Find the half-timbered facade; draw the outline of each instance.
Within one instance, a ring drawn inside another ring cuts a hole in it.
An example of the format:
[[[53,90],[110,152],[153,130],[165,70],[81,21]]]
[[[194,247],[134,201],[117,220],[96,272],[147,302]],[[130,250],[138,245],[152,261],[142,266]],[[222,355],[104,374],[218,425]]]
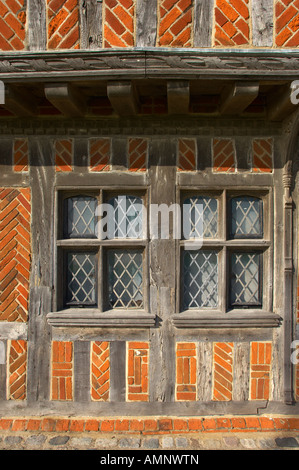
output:
[[[101,0],[26,0],[0,1],[0,75],[1,85],[0,126],[0,260],[0,416],[45,417],[132,417],[140,422],[151,417],[180,417],[190,421],[206,416],[293,417],[298,415],[299,382],[296,352],[298,336],[297,290],[298,268],[298,139],[299,123],[297,87],[299,64],[298,2],[277,0]],[[153,213],[157,218],[157,234],[153,229]]]

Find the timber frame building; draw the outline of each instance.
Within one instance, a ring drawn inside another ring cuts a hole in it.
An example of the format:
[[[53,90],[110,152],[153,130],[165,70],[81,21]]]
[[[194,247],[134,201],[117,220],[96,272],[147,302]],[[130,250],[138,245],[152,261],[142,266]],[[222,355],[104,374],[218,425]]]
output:
[[[299,319],[297,312],[299,117],[295,80],[299,79],[299,9],[297,1],[269,0],[17,0],[0,0],[0,79],[3,93],[0,108],[0,240],[0,416],[42,417],[47,416],[93,417],[180,417],[188,419],[206,416],[298,416],[299,372],[296,356]],[[171,223],[169,237],[152,237],[149,225],[150,207],[159,205],[184,207],[190,230],[175,238]],[[116,222],[116,237],[98,237],[99,207],[103,202],[111,206]],[[201,230],[203,235],[200,250],[187,243]],[[141,218],[140,205],[148,209]]]

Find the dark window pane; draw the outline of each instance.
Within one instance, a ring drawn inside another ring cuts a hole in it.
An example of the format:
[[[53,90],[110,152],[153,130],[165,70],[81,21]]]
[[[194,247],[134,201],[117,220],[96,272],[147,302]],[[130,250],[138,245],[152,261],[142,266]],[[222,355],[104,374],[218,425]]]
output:
[[[262,220],[262,202],[259,198],[251,197],[236,197],[231,200],[231,235],[234,237],[262,237],[263,233]]]
[[[199,250],[185,250],[184,253],[183,267],[184,271],[183,275],[184,289],[184,308],[216,307],[218,304],[218,255],[215,251]]]
[[[108,281],[109,285],[108,289],[109,293],[109,303],[111,308],[143,308],[143,274],[142,272],[143,256],[141,251],[133,250],[109,250],[108,255]]]
[[[74,238],[86,238],[90,237],[94,238],[96,234],[96,226],[95,217],[97,201],[95,198],[87,196],[77,196],[66,199],[67,222],[66,227],[66,236]]]
[[[245,253],[233,253],[231,256],[231,301],[232,305],[249,306],[251,305],[256,306],[261,304],[260,266],[261,254],[255,253]]]
[[[78,253],[67,253],[67,304],[86,305],[95,305],[96,301],[95,276],[95,263],[96,255],[93,253]]]

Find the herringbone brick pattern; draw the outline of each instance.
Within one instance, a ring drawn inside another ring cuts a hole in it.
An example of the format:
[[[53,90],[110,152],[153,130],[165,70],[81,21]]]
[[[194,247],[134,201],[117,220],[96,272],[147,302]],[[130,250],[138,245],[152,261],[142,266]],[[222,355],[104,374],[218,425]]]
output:
[[[57,140],[55,143],[55,159],[56,171],[59,172],[68,172],[72,171],[73,157],[73,142],[70,138],[70,140],[63,139],[61,140]]]
[[[96,341],[91,344],[92,349],[91,352],[91,394],[92,400],[101,401],[109,401],[110,383],[110,347],[109,342]]]
[[[129,342],[127,346],[127,358],[128,362],[127,371],[127,401],[149,401],[148,367],[149,351],[149,344],[145,342]]]
[[[52,341],[52,365],[51,400],[73,400],[73,343],[66,341]]]
[[[249,23],[249,0],[216,0],[215,9],[215,33],[214,44],[217,46],[237,46],[248,45],[250,40]]]
[[[104,0],[103,6],[104,8],[104,48],[119,47],[130,47],[134,46],[135,1],[136,0]]]
[[[28,317],[29,283],[30,274],[31,254],[30,226],[31,214],[30,189],[26,188],[0,188],[0,258],[1,262],[0,283],[0,321],[11,321],[26,322]]]
[[[192,47],[192,0],[160,0],[159,7],[158,42],[160,46],[181,47]]]
[[[251,384],[250,388],[251,394],[251,399],[254,400],[262,399],[267,400],[270,396],[270,382],[271,364],[272,344],[269,342],[251,342],[251,361],[250,365],[251,367],[250,371],[251,373]]]
[[[48,49],[79,49],[79,4],[78,0],[47,0],[48,35]]]
[[[276,0],[275,5],[275,40],[276,46],[281,47],[297,47],[299,44],[299,4],[298,0]]]
[[[177,343],[176,358],[176,399],[186,401],[195,401],[197,392],[196,382],[197,360],[196,347],[195,343]]]
[[[111,169],[111,140],[108,138],[100,138],[98,139],[90,139],[89,144],[89,170],[93,172],[97,172],[108,171]]]
[[[8,344],[8,354],[9,359],[8,374],[8,399],[13,400],[22,400],[26,399],[26,388],[27,366],[27,342],[24,340],[11,340]]]
[[[147,139],[139,138],[130,138],[128,142],[128,167],[129,171],[135,172],[140,171],[146,171],[147,167],[148,143]]]
[[[10,51],[11,50],[22,50],[25,46],[25,37],[26,15],[26,5],[25,0],[0,0],[0,50]]]
[[[179,139],[178,144],[178,171],[196,171],[196,143],[195,139]]]
[[[28,170],[29,159],[28,148],[28,143],[27,139],[15,139],[14,143],[13,154],[14,163],[14,167],[13,167],[15,172],[27,172]]]
[[[228,401],[232,400],[233,382],[233,343],[214,343],[213,381],[213,399],[219,401]]]
[[[253,157],[252,164],[252,168],[253,172],[262,173],[268,172],[272,172],[273,168],[273,139],[270,138],[266,139],[254,139],[252,145]]]
[[[230,173],[235,171],[235,159],[236,161],[234,142],[230,139],[225,139],[217,138],[213,140],[213,171],[218,172],[223,172]]]

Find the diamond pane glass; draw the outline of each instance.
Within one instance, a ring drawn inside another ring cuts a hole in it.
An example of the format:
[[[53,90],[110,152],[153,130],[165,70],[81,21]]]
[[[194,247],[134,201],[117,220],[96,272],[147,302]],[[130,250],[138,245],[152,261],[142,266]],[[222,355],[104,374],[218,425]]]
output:
[[[232,236],[255,237],[262,237],[262,202],[260,199],[253,197],[236,197],[231,200],[232,230]]]
[[[195,196],[185,200],[183,207],[183,230],[185,239],[198,238],[216,238],[218,231],[218,201],[214,198],[203,196]]]
[[[233,253],[231,256],[231,301],[233,305],[260,305],[261,301],[260,276],[260,254],[256,253]]]
[[[81,252],[79,253],[67,253],[67,304],[90,305],[95,305],[96,301],[95,286],[95,263],[96,257],[95,253],[86,253]]]
[[[184,271],[183,275],[184,291],[183,297],[184,309],[189,308],[216,307],[218,304],[218,255],[215,251],[199,250],[185,250],[184,253],[183,267]]]
[[[67,211],[67,236],[74,238],[74,237],[81,238],[95,237],[95,228],[96,230],[95,215],[97,202],[96,198],[91,197],[87,196],[77,196],[66,199]]]
[[[120,195],[110,199],[109,203],[113,208],[113,220],[109,220],[109,224],[112,224],[112,231],[110,226],[110,238],[142,238],[142,229],[143,207],[142,200],[140,197],[125,195]]]
[[[135,250],[110,250],[108,253],[108,277],[109,287],[108,285],[109,303],[111,308],[143,308],[143,277],[142,272],[143,256],[141,251]]]

